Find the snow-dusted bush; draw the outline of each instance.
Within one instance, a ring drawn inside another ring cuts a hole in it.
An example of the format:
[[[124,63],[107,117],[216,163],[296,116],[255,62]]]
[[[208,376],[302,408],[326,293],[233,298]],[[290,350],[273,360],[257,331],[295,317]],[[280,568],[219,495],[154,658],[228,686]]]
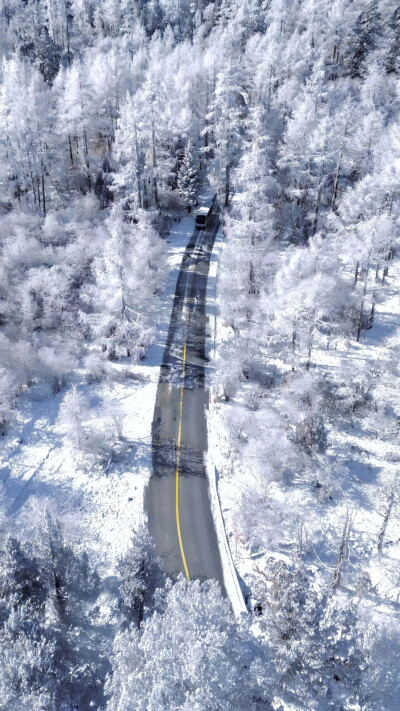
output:
[[[81,392],[73,385],[66,393],[60,405],[57,423],[64,440],[64,446],[72,452],[76,465],[86,468],[93,466],[103,467],[107,470],[112,462],[124,458],[130,447],[129,442],[123,438],[123,417],[118,404],[111,401],[92,407],[85,392]]]

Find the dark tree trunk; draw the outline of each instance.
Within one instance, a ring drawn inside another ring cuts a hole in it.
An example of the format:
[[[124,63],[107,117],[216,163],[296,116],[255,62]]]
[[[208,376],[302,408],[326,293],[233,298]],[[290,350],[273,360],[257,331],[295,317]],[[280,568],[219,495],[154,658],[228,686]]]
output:
[[[42,164],[42,189],[43,209],[43,215],[46,216],[46,202],[45,189],[45,185],[44,168]]]
[[[74,163],[73,156],[72,145],[71,138],[70,134],[68,134],[69,145],[69,149],[71,164],[73,167]]]
[[[230,167],[229,163],[226,164],[225,177],[225,199],[224,203],[225,207],[228,207],[229,203],[230,185]]]

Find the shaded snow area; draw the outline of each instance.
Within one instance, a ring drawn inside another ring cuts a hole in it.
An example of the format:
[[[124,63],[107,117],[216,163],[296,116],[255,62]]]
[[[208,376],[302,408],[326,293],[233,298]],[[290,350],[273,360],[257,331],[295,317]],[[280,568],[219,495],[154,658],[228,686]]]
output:
[[[151,425],[160,365],[167,333],[177,277],[183,253],[194,228],[194,216],[172,218],[169,236],[165,238],[167,253],[163,286],[157,298],[154,311],[156,331],[145,358],[136,363],[127,358],[105,362],[102,374],[93,378],[93,346],[89,344],[87,353],[61,390],[55,394],[44,384],[34,384],[20,395],[13,420],[2,442],[0,472],[5,516],[12,519],[12,526],[22,538],[29,536],[45,509],[63,522],[67,535],[76,544],[81,543],[103,573],[112,574],[118,560],[126,550],[133,534],[143,520],[143,494],[151,469]]]

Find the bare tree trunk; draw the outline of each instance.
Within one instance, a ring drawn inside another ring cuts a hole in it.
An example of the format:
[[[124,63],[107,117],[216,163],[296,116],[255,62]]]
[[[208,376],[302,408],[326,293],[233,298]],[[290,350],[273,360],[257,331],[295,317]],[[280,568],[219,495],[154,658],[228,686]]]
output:
[[[88,144],[86,128],[84,128],[83,131],[84,152],[84,153],[86,161],[88,160]]]
[[[332,210],[334,210],[336,206],[336,202],[338,194],[339,182],[341,170],[341,163],[339,163],[335,178],[332,199]]]
[[[328,330],[327,339],[326,350],[329,350],[330,346],[331,332],[331,327],[329,327]]]
[[[309,327],[308,340],[308,356],[306,364],[306,370],[308,371],[310,367],[311,363],[311,359],[313,340],[314,328],[314,324],[315,312],[313,309],[312,315],[312,319]]]
[[[61,591],[62,583],[56,564],[56,557],[55,552],[54,545],[51,533],[51,519],[48,513],[46,513],[47,522],[48,530],[48,536],[50,556],[52,564],[51,568],[54,582],[55,594],[60,614],[63,608],[64,599]]]
[[[37,191],[38,199],[39,209],[41,212],[42,206],[41,196],[40,187],[40,179],[39,175],[36,174],[35,178],[37,186]]]
[[[373,291],[372,297],[372,301],[370,313],[368,322],[369,326],[369,328],[372,328],[374,322],[375,310],[375,291]]]
[[[230,168],[229,161],[226,165],[225,176],[225,199],[224,203],[225,207],[228,207],[229,202],[230,186]]]
[[[135,137],[136,159],[136,170],[138,189],[138,196],[139,204],[140,208],[143,208],[142,187],[142,179],[140,159],[140,155],[138,139],[136,120],[135,123]]]
[[[203,23],[203,0],[198,0],[198,7],[199,17],[199,21],[200,27]]]
[[[40,196],[37,196],[36,189],[36,182],[33,173],[31,173],[32,192],[33,192],[34,199],[34,203],[37,204],[39,201],[39,209],[40,207]]]
[[[85,158],[87,170],[87,172],[88,190],[91,191],[92,185],[90,170],[89,158],[88,145],[86,129],[85,127],[83,131],[84,151]]]
[[[268,89],[268,95],[267,110],[269,114],[271,110],[272,91],[272,83],[270,78]],[[271,74],[271,69],[270,71],[270,76]]]
[[[70,41],[69,22],[69,13],[67,5],[66,6],[66,33],[67,53],[68,65],[70,68],[71,64]]]
[[[359,261],[357,261],[356,266],[354,279],[353,288],[357,285],[358,281],[359,271]]]
[[[72,147],[71,136],[72,135],[68,134],[69,146],[69,150],[71,163],[72,167],[74,165],[73,154]]]
[[[38,201],[36,193],[35,177],[33,171],[29,148],[26,149],[26,150],[28,161],[29,172],[31,180],[33,196],[34,196],[34,199],[35,205]],[[40,198],[39,200],[39,207],[40,205]]]
[[[367,288],[369,269],[369,267],[367,267],[365,278],[363,293],[360,306],[359,318],[358,323],[356,340],[359,342],[361,334],[363,323],[363,315],[364,305]]]
[[[250,284],[249,293],[250,295],[254,295],[258,294],[258,290],[256,286],[255,279],[255,275],[253,262],[250,262],[249,274],[249,278]]]
[[[154,197],[157,208],[159,207],[158,189],[156,172],[157,166],[157,159],[155,143],[155,135],[154,116],[153,105],[152,108],[152,148],[153,170],[153,177]]]
[[[320,195],[321,191],[319,189],[318,191],[316,203],[314,215],[313,228],[313,235],[315,235],[317,231],[318,225],[319,210],[320,202]]]
[[[383,271],[382,280],[382,284],[384,283],[385,279],[388,275],[388,263],[391,258],[392,252],[390,248],[389,249],[385,258],[385,263]]]
[[[126,310],[125,291],[124,284],[123,271],[123,267],[121,263],[119,271],[120,272],[121,294],[121,312],[122,320],[127,320],[126,317]]]
[[[393,507],[395,498],[394,495],[394,491],[391,491],[388,496],[382,524],[379,533],[378,538],[377,549],[379,554],[382,554],[383,543],[387,528],[390,517]]]
[[[325,161],[324,161],[320,170],[319,178],[319,182],[316,199],[316,203],[314,212],[313,227],[313,235],[315,235],[317,231],[318,227],[318,221],[320,208],[320,204],[322,189],[322,183],[325,166]],[[324,148],[324,156],[326,153],[326,142]]]
[[[332,584],[332,588],[335,590],[340,586],[342,570],[348,551],[349,540],[352,526],[352,519],[348,511],[347,511],[341,539],[340,543],[334,575]]]
[[[363,315],[364,301],[362,300],[361,302],[359,316],[357,330],[356,341],[359,343],[361,334],[362,328]]]
[[[81,437],[81,425],[77,412],[75,412],[75,416],[77,432],[78,445],[78,449],[80,452],[82,448]]]
[[[336,82],[337,77],[339,60],[340,54],[340,50],[339,46],[336,44],[334,46],[333,52],[332,67],[332,71],[331,78]]]
[[[296,321],[297,320],[293,319],[292,326],[292,334],[291,343],[293,356],[294,356],[296,348],[297,340]],[[294,361],[293,359],[292,367],[292,371],[295,371],[295,366]]]
[[[42,190],[43,212],[44,218],[46,215],[46,201],[45,188],[45,184],[44,167],[43,160],[41,160],[41,164],[42,174],[41,179],[42,177]]]

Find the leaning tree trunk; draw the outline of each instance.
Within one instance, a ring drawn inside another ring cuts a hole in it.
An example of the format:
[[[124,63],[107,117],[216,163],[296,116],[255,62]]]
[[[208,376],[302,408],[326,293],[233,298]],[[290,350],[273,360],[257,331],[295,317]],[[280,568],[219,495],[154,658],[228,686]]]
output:
[[[359,261],[357,261],[355,271],[353,287],[354,289],[357,284],[358,282],[359,270]]]

